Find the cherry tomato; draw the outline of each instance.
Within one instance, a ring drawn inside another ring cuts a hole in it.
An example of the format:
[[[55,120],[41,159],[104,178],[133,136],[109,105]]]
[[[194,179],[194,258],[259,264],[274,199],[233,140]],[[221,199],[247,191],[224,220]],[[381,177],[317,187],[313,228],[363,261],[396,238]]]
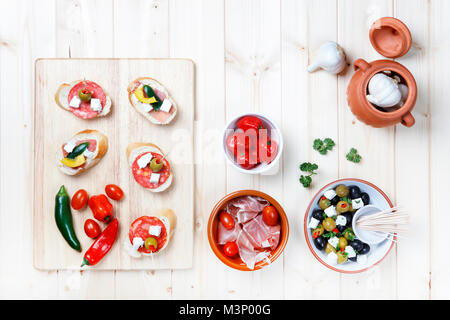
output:
[[[89,198],[87,193],[84,189],[80,189],[74,194],[71,200],[71,204],[72,208],[76,210],[80,210],[84,208],[86,205],[88,201],[88,197]]]
[[[228,213],[226,211],[222,211],[220,214],[219,218],[222,224],[225,228],[230,230],[234,228],[235,224],[233,217]]]
[[[259,149],[260,157],[262,162],[269,163],[274,160],[277,154],[277,147],[278,149],[277,143],[273,140],[272,140],[268,138],[266,139],[260,139],[259,144]]]
[[[93,239],[97,238],[100,235],[101,231],[99,224],[95,221],[91,219],[87,219],[85,222],[84,226],[84,230],[87,236]]]
[[[279,214],[274,206],[267,206],[263,209],[262,214],[262,218],[265,224],[269,226],[274,226],[278,224],[279,218]]]
[[[241,131],[238,131],[228,137],[226,143],[229,150],[232,151],[235,156],[240,152],[246,151],[250,149],[253,145],[256,149],[257,143],[257,137],[254,133],[249,133],[247,134]]]
[[[225,255],[229,257],[234,257],[238,252],[238,247],[236,243],[234,242],[228,242],[224,245],[223,250]]]
[[[121,188],[118,186],[114,184],[109,184],[105,186],[105,191],[108,197],[114,200],[121,200],[124,194]]]

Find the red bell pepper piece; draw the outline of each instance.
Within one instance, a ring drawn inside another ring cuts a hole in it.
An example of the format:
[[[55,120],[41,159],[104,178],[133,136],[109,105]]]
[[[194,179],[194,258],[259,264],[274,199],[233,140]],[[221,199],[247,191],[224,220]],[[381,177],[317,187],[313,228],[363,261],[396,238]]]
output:
[[[116,218],[111,221],[111,222],[94,242],[88,250],[86,251],[81,267],[85,265],[92,266],[97,264],[109,251],[113,245],[117,237],[119,224]]]
[[[113,217],[113,207],[106,196],[103,194],[98,195],[92,196],[89,200],[88,204],[92,211],[95,219],[96,219],[103,222],[109,222]]]
[[[258,134],[260,129],[264,129],[264,127],[261,120],[257,117],[253,116],[245,116],[240,119],[237,123],[238,128],[242,129],[244,132],[250,129],[251,129],[255,130],[256,134]]]

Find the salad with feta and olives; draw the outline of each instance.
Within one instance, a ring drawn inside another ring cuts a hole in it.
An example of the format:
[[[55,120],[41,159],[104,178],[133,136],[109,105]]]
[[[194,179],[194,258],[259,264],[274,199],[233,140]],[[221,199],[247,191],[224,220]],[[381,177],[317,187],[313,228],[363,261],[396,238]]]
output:
[[[370,246],[358,239],[356,237],[351,226],[354,213],[359,209],[370,203],[370,198],[368,194],[361,191],[358,186],[348,186],[341,184],[335,188],[326,190],[319,199],[318,204],[318,208],[314,209],[310,218],[308,225],[308,229],[310,229],[315,247],[320,250],[324,250],[327,255],[327,262],[334,264],[342,264],[349,261],[353,262],[364,263],[367,259],[366,255],[370,250]]]

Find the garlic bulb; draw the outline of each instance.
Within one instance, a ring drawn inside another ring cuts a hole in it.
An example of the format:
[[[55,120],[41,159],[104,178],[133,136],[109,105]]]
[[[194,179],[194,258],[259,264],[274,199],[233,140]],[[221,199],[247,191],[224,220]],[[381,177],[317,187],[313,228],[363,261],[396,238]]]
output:
[[[331,73],[336,74],[340,72],[344,69],[346,65],[345,54],[342,48],[335,42],[327,41],[321,45],[316,56],[315,61],[307,67],[308,72],[313,72],[321,68]]]
[[[392,107],[398,104],[401,100],[402,94],[398,86],[397,81],[383,73],[376,73],[370,80],[368,86],[368,90],[369,94],[366,96],[368,101],[380,107]]]

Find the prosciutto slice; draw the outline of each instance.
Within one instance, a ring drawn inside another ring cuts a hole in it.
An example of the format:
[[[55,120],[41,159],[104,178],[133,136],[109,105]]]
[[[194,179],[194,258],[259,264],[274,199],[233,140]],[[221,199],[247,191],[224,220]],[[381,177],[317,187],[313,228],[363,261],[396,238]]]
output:
[[[227,204],[227,212],[234,216],[239,223],[244,223],[256,217],[263,209],[265,207],[269,205],[268,201],[259,197],[249,196],[242,196],[244,197],[239,197],[232,200]]]
[[[253,270],[256,263],[268,257],[270,253],[268,251],[258,252],[244,248],[239,248],[239,254],[241,258],[241,260],[245,263],[248,268]]]
[[[222,223],[218,222],[218,244],[223,245],[227,243],[228,242],[236,241],[237,238],[240,231],[241,231],[241,227],[237,224],[236,223],[234,228],[230,230],[225,228]]]
[[[269,226],[264,223],[262,219],[262,215],[258,215],[257,217],[248,222],[244,224],[243,229],[253,246],[258,249],[261,248],[269,248],[273,251],[278,245],[280,237],[280,225],[273,226]]]

